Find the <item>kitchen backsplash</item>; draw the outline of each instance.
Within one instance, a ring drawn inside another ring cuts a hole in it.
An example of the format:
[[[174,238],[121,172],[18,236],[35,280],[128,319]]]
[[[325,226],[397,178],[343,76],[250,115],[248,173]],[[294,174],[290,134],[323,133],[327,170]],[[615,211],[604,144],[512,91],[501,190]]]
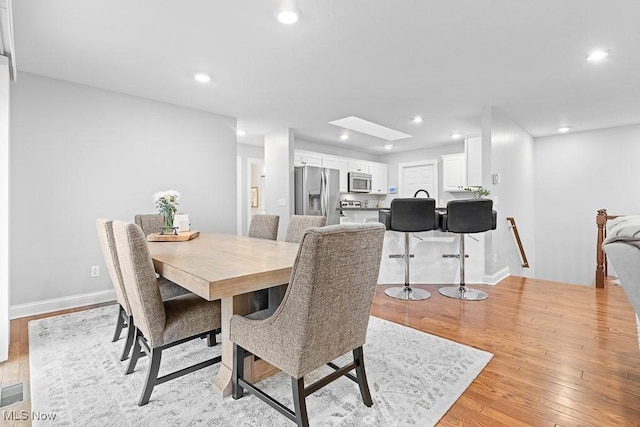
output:
[[[385,195],[374,195],[363,193],[341,193],[340,198],[341,201],[346,200],[351,200],[360,201],[364,208],[364,203],[367,199],[369,202],[369,207],[389,207],[383,204],[386,197]]]

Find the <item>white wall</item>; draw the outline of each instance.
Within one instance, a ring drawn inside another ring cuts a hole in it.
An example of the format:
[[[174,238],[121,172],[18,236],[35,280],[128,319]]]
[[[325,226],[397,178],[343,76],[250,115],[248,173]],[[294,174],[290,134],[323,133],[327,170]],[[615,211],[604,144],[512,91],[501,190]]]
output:
[[[154,213],[156,209],[151,199],[153,192],[175,188],[182,195],[179,211],[190,215],[192,229],[207,232],[236,233],[236,150],[235,119],[21,72],[19,81],[11,86],[11,137],[11,306],[112,290],[96,236],[95,221],[98,217],[132,220],[135,213]],[[101,265],[101,277],[90,278],[90,265]]]
[[[283,241],[290,216],[294,211],[294,188],[293,167],[294,137],[292,129],[287,128],[265,135],[264,157],[265,161],[265,194],[266,214],[272,214],[279,215],[280,219],[278,234],[278,239]],[[285,204],[280,204],[281,200]]]
[[[595,276],[596,228],[595,218],[598,209],[606,208],[609,214],[640,214],[640,198],[637,191],[640,186],[639,162],[640,158],[640,124],[606,129],[540,138],[535,139],[535,187],[536,217],[537,277],[544,279],[587,285],[593,285]]]
[[[533,138],[502,113],[492,108],[486,108],[482,110],[483,144],[483,183],[491,192],[490,198],[494,199],[494,208],[498,214],[498,228],[491,232],[486,233],[486,248],[485,273],[494,274],[507,267],[512,275],[536,277],[536,259],[534,187],[534,151]],[[523,243],[530,268],[522,268],[517,246],[506,221],[506,217],[514,217]],[[491,184],[491,174],[499,173],[502,181],[496,185]],[[485,141],[491,140],[490,147],[486,147]]]
[[[7,57],[0,55],[0,230],[4,230],[0,235],[0,363],[8,358],[8,352],[10,336],[9,321],[9,233],[9,196],[10,192],[9,183],[9,100],[10,96],[9,85],[10,77]]]

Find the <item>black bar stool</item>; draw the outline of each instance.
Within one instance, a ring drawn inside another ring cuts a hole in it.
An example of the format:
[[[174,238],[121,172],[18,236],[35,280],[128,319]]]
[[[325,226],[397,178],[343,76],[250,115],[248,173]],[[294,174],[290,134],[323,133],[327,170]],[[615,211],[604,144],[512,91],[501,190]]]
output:
[[[397,198],[391,201],[390,211],[386,212],[380,211],[379,217],[381,222],[383,222],[388,230],[403,232],[405,233],[405,249],[404,254],[399,256],[405,258],[405,282],[403,287],[397,287],[389,288],[384,291],[386,295],[394,298],[406,300],[419,300],[428,299],[431,295],[427,290],[410,288],[410,234],[416,232],[430,231],[438,228],[439,220],[439,215],[435,210],[435,200],[430,198]]]
[[[496,229],[497,223],[497,213],[493,209],[493,202],[489,199],[469,199],[467,200],[454,200],[447,203],[447,213],[442,215],[440,227],[442,231],[450,232],[460,234],[460,285],[456,286],[440,288],[438,292],[448,297],[465,300],[482,300],[488,297],[487,293],[477,290],[465,287],[465,235],[468,233],[478,233]]]

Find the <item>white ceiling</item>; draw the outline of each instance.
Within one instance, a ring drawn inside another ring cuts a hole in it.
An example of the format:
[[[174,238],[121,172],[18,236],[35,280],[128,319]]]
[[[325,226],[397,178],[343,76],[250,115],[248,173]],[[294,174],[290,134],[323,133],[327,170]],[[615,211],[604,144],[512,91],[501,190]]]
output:
[[[439,0],[298,0],[302,19],[291,27],[279,23],[273,15],[280,3],[276,0],[194,0],[172,1],[146,0],[13,0],[13,22],[18,70],[34,73],[239,118],[237,126],[248,133],[238,141],[254,144],[263,140],[261,135],[290,126],[299,138],[379,154],[386,141],[354,132],[348,142],[339,141],[341,129],[327,122],[353,115],[414,136],[394,143],[394,151],[447,144],[452,133],[480,134],[480,112],[483,106],[495,106],[535,137],[554,134],[558,126],[568,124],[573,132],[640,122],[640,1],[636,0]],[[586,54],[595,47],[611,50],[606,62],[595,64],[585,61]],[[193,72],[208,71],[214,79],[205,85],[193,81]],[[421,125],[410,122],[414,114],[425,117]]]

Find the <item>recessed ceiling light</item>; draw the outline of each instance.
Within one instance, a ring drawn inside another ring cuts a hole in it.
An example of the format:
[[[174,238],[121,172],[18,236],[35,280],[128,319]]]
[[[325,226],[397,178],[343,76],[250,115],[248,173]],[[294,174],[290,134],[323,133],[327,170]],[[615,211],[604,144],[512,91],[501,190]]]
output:
[[[299,10],[295,9],[281,9],[277,11],[277,17],[278,21],[284,24],[289,25],[296,23],[300,19],[300,14]]]
[[[587,56],[587,60],[591,62],[598,62],[604,60],[609,55],[608,51],[601,50],[597,50],[592,52]]]
[[[211,79],[210,75],[206,73],[200,72],[194,74],[194,79],[199,82],[202,83],[206,83],[210,81]]]
[[[385,150],[391,150],[393,148],[393,144],[385,144],[384,147]]]
[[[564,127],[560,127],[556,130],[560,133],[568,133],[571,128],[567,126],[562,126]]]
[[[455,133],[451,135],[451,138],[454,139],[459,139],[463,136],[459,133]]]
[[[246,131],[242,130],[237,130],[237,136],[244,136],[246,135]]]
[[[423,118],[420,116],[416,116],[411,120],[415,123],[421,123],[423,122]]]
[[[349,134],[345,133],[344,133],[340,135],[340,140],[344,141],[349,139]]]

